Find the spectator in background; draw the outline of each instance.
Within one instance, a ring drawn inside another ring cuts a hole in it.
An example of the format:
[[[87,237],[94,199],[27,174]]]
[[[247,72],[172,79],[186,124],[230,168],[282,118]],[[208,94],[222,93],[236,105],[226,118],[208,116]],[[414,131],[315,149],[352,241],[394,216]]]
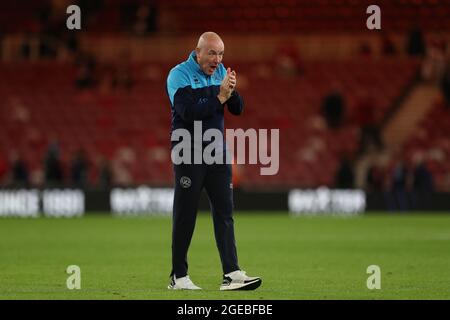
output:
[[[57,186],[62,184],[63,180],[63,175],[62,168],[59,157],[59,148],[57,140],[53,140],[49,145],[45,159],[44,163],[45,181],[47,185],[52,186]]]
[[[110,164],[108,160],[103,158],[101,158],[99,164],[98,186],[99,187],[103,189],[109,189],[112,185],[112,172]]]
[[[57,57],[57,44],[53,36],[41,35],[40,34],[39,41],[39,56],[42,58],[48,58],[53,59]]]
[[[322,114],[326,121],[329,128],[335,129],[341,126],[343,122],[346,108],[344,98],[338,89],[330,92],[324,99],[322,106]]]
[[[403,161],[399,160],[395,165],[392,173],[391,182],[391,194],[392,198],[391,209],[404,211],[409,209],[408,202],[407,188],[408,176],[408,171]]]
[[[353,167],[351,162],[346,155],[341,160],[340,165],[336,173],[335,180],[335,187],[339,189],[353,189],[354,187],[354,176]]]
[[[64,47],[68,53],[71,57],[75,57],[79,51],[80,46],[79,43],[78,36],[77,38],[77,33],[73,32],[66,32],[62,37],[61,41]]]
[[[413,186],[412,201],[414,209],[420,209],[424,208],[429,207],[431,199],[432,192],[434,191],[434,186],[433,177],[431,173],[428,169],[423,159],[420,158],[415,160],[416,164],[413,171]]]
[[[413,188],[415,192],[420,193],[429,193],[433,191],[434,190],[434,186],[432,174],[430,172],[423,161],[419,161],[421,162],[418,162],[414,169],[413,178]]]
[[[29,185],[29,174],[28,169],[26,165],[21,156],[15,153],[13,153],[11,157],[11,178],[12,186],[15,187],[28,187]]]
[[[447,45],[444,39],[440,38],[441,39],[433,39],[429,44],[427,48],[425,57],[422,63],[421,70],[422,78],[426,81],[434,83],[439,83],[443,76],[446,68],[446,50]]]
[[[79,150],[75,155],[72,161],[71,168],[71,181],[74,186],[81,187],[86,187],[88,182],[88,162],[86,158],[86,156],[83,150]]]
[[[55,58],[57,54],[57,38],[60,34],[63,20],[64,20],[64,28],[65,26],[64,11],[57,5],[59,4],[52,1],[41,1],[43,2],[36,11],[35,14],[36,19],[34,26],[31,26],[22,46],[22,54],[24,58],[31,58],[32,51],[34,55],[38,54],[42,58]],[[38,52],[34,49],[37,45]]]
[[[27,32],[24,36],[22,40],[22,42],[20,46],[20,57],[24,59],[30,59],[31,57],[31,50],[32,52],[31,44],[33,41],[33,35],[29,32]]]
[[[422,56],[425,54],[426,50],[426,46],[422,31],[421,30],[418,26],[414,26],[411,30],[408,35],[406,51],[411,56]]]
[[[73,4],[79,5],[82,11],[82,16],[83,26],[89,15],[88,4],[84,3],[81,5],[68,0],[60,0],[56,1],[45,1],[37,12],[37,23],[31,29],[35,35],[35,39],[39,41],[39,53],[40,57],[72,59],[79,49],[79,45],[77,37],[77,32],[73,30],[68,30],[66,26],[66,11],[67,7]],[[91,5],[97,1],[94,0],[88,1]]]
[[[369,150],[375,148],[378,152],[383,148],[383,144],[380,130],[379,125],[380,121],[376,106],[375,106],[373,97],[369,91],[364,91],[361,95],[359,100],[356,105],[354,119],[358,125],[360,130],[359,135],[359,144],[358,153],[363,154]]]
[[[30,116],[31,118],[29,107],[28,107],[24,104],[20,95],[10,95],[7,99],[6,97],[6,102],[5,106],[9,107],[10,113],[10,119],[14,121],[17,124],[28,125],[30,121]]]
[[[382,169],[379,165],[376,164],[371,166],[370,167],[367,172],[365,183],[366,189],[366,191],[370,193],[375,192],[381,192],[383,191],[384,183],[384,173]]]
[[[137,10],[135,16],[135,20],[133,24],[133,28],[134,34],[140,36],[144,36],[155,33],[157,30],[157,23],[158,9],[155,1],[149,1],[148,3],[140,5]]]
[[[447,66],[446,70],[444,72],[440,82],[440,86],[442,94],[444,98],[444,102],[445,102],[447,108],[450,108],[450,62]]]

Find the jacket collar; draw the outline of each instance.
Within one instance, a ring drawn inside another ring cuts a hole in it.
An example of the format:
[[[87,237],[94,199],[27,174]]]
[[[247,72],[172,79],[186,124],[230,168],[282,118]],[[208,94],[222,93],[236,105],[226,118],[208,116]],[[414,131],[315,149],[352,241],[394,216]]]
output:
[[[204,76],[209,76],[202,71],[197,61],[196,53],[194,49],[190,54],[188,60],[189,65],[190,63],[191,68],[192,68],[197,72]]]

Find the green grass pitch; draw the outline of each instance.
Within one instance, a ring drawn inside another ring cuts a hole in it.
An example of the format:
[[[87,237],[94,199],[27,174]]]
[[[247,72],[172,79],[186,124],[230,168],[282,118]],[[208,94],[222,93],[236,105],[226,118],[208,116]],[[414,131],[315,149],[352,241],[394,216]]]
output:
[[[285,213],[262,214],[237,212],[234,217],[240,266],[249,274],[263,277],[263,285],[256,291],[219,292],[222,273],[210,215],[205,213],[199,215],[189,254],[190,277],[205,290],[194,292],[167,290],[171,249],[171,219],[162,217],[144,218],[117,218],[107,215],[91,215],[74,219],[40,219],[0,218],[0,299],[237,299],[286,299],[290,300],[309,299],[450,299],[450,215],[441,214],[435,215],[425,213],[412,215],[398,214],[366,215],[353,218],[322,217],[312,218],[294,218]],[[66,268],[70,265],[78,265],[81,269],[81,290],[68,290],[66,286],[67,275]],[[378,265],[381,269],[381,289],[369,290],[366,285],[368,265]]]

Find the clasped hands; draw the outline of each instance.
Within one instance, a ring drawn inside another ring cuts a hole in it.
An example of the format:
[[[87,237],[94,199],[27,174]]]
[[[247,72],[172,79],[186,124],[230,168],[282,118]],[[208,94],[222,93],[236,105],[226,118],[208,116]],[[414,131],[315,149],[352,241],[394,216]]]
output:
[[[222,104],[224,104],[231,96],[236,86],[236,74],[235,70],[231,71],[231,68],[227,68],[227,73],[221,84],[220,89],[218,96],[217,96],[221,103]]]

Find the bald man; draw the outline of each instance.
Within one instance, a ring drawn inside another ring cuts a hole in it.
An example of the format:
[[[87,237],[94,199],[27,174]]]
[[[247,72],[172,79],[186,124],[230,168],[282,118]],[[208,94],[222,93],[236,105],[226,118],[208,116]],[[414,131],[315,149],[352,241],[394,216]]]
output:
[[[175,186],[173,209],[172,248],[172,268],[169,289],[197,290],[201,289],[192,282],[188,274],[187,255],[195,225],[199,199],[202,189],[206,190],[212,211],[216,242],[222,264],[223,280],[220,290],[253,290],[259,287],[262,281],[260,277],[250,277],[239,268],[236,248],[232,213],[233,209],[232,178],[231,165],[225,162],[225,143],[222,151],[223,163],[206,164],[203,160],[201,164],[187,163],[174,164]],[[200,36],[196,49],[191,52],[187,60],[173,68],[168,75],[167,84],[167,92],[170,100],[172,117],[172,133],[179,129],[186,130],[194,137],[194,122],[201,121],[202,132],[212,128],[224,132],[224,114],[226,107],[232,115],[241,115],[244,105],[242,98],[235,89],[237,82],[236,72],[225,68],[222,63],[224,52],[224,44],[221,38],[215,32],[206,32]],[[177,143],[172,135],[172,149]],[[191,155],[194,155],[194,143],[192,143]],[[203,147],[208,144],[203,141]]]

